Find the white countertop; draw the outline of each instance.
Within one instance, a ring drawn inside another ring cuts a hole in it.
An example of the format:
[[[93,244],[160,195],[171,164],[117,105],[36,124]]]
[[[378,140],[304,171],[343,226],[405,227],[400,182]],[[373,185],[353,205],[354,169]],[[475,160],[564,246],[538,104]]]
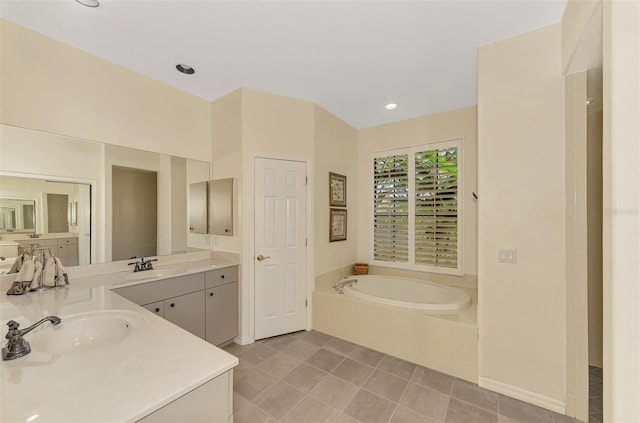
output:
[[[127,337],[109,346],[75,353],[56,355],[39,350],[37,342],[30,342],[32,351],[28,356],[0,363],[0,419],[3,423],[16,422],[128,422],[138,420],[237,365],[239,360],[233,356],[112,292],[111,288],[140,283],[149,282],[149,279],[132,282],[123,280],[122,272],[71,278],[70,285],[53,289],[40,293],[31,293],[21,296],[5,296],[7,281],[2,284],[3,291],[0,297],[0,319],[2,334],[6,333],[5,322],[15,320],[24,328],[49,315],[56,315],[62,319],[80,313],[102,310],[132,310],[144,317],[144,326],[133,329]],[[181,267],[171,277],[235,265],[236,263],[206,259],[188,262],[175,261],[167,265]],[[38,333],[46,330],[51,326],[47,323],[25,336],[28,342]]]

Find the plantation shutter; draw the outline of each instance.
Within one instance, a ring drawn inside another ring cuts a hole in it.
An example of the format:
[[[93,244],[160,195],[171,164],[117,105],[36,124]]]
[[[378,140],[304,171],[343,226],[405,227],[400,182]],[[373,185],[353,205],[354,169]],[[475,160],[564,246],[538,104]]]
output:
[[[458,148],[454,146],[418,152],[414,153],[415,167],[415,264],[456,269],[458,265]]]
[[[373,252],[374,260],[390,262],[408,263],[409,256],[409,154],[400,154],[374,158],[373,163],[373,205],[374,209],[373,228]]]
[[[461,159],[462,140],[458,139],[376,153],[373,157],[373,204],[371,244],[371,258],[374,264],[431,272],[463,275],[462,250],[462,199],[457,192],[462,192]]]

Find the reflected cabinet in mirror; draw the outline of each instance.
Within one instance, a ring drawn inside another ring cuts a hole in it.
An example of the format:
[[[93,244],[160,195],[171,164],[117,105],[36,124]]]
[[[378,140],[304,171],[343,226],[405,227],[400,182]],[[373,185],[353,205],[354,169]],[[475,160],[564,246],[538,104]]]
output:
[[[21,246],[65,243],[77,246],[77,264],[99,263],[138,257],[174,254],[209,249],[209,235],[191,232],[189,228],[190,210],[201,206],[191,202],[190,184],[209,180],[209,162],[200,161],[9,126],[0,124],[0,242],[16,242]],[[24,146],[29,146],[29,153],[25,155]]]

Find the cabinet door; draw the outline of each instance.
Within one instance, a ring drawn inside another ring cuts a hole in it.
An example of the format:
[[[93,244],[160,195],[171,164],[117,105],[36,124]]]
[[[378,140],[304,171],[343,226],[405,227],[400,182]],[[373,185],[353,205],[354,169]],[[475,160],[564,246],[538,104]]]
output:
[[[205,307],[204,292],[200,291],[168,299],[164,301],[165,318],[175,324],[201,338],[205,338]]]
[[[209,201],[208,228],[210,234],[233,236],[233,178],[227,179],[222,179],[209,181]]]
[[[159,316],[164,318],[165,317],[164,306],[164,301],[161,301],[153,303],[142,306],[144,308]]]
[[[77,244],[66,244],[64,245],[58,245],[57,250],[57,255],[61,261],[65,266],[78,266],[78,248]]]
[[[238,283],[230,283],[225,285],[220,286],[206,290],[206,339],[210,344],[218,345],[236,337],[238,333]]]

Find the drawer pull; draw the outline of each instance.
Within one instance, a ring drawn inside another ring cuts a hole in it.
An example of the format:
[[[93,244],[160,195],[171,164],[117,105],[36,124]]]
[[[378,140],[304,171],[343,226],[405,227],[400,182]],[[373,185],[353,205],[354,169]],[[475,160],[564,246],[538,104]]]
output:
[[[214,295],[214,293],[212,292],[208,295],[211,297],[215,296]]]
[[[221,279],[224,279],[225,277],[224,273],[222,276],[221,274]]]
[[[160,310],[161,309],[157,307],[153,310],[157,313],[159,313]]]
[[[173,309],[174,308],[176,304],[175,303],[171,303],[170,305]]]

